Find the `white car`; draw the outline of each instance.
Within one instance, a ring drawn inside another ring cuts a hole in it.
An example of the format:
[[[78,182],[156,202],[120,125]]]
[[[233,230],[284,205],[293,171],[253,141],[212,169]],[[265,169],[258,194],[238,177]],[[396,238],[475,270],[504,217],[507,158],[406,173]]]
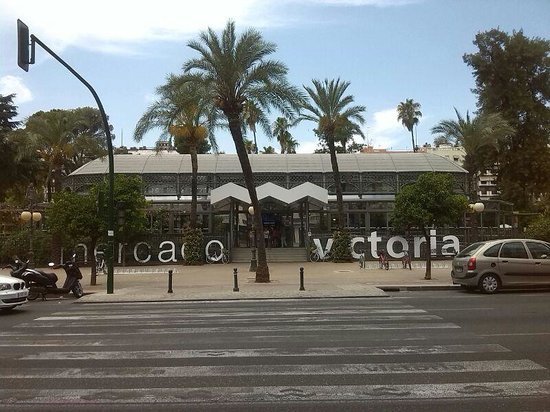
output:
[[[0,275],[0,309],[7,311],[12,309],[19,305],[27,303],[27,298],[29,291],[26,287],[25,282],[20,279],[8,276],[4,276]]]

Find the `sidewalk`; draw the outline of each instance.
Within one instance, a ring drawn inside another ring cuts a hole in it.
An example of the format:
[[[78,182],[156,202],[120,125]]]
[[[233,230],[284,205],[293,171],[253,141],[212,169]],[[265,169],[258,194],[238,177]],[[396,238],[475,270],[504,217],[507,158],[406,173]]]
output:
[[[450,275],[450,261],[435,261],[432,266],[432,280],[424,280],[424,262],[413,262],[413,270],[403,269],[394,262],[389,270],[380,270],[376,262],[367,262],[367,268],[360,268],[358,263],[304,262],[269,264],[271,283],[255,283],[255,272],[248,272],[249,264],[219,264],[196,266],[173,265],[129,267],[115,267],[114,294],[106,294],[107,275],[97,275],[97,285],[90,286],[90,268],[82,268],[84,278],[82,282],[85,294],[77,303],[168,301],[246,299],[275,299],[343,297],[380,297],[387,296],[386,290],[445,289],[454,288]],[[173,269],[172,293],[168,293],[168,272]],[[304,268],[304,290],[300,290],[300,267]],[[233,290],[235,286],[234,269],[237,268],[237,281],[238,291]],[[64,280],[64,273],[58,273],[59,279]]]

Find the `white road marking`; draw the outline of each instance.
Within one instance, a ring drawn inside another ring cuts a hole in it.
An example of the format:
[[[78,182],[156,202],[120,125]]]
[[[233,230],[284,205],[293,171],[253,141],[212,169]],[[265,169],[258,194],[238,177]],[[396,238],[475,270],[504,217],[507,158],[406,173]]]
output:
[[[180,359],[213,358],[260,357],[288,357],[351,356],[385,356],[418,354],[419,355],[435,354],[468,353],[495,353],[510,352],[510,350],[498,344],[474,344],[470,345],[395,346],[373,347],[339,347],[305,348],[284,349],[278,348],[244,349],[221,349],[187,350],[113,351],[58,352],[40,352],[16,358],[22,360],[35,360],[39,359],[56,360],[64,360],[75,359],[86,360],[91,359],[95,360],[110,359]]]
[[[192,377],[260,376],[319,375],[358,375],[452,373],[481,372],[546,370],[547,369],[528,359],[515,360],[471,361],[437,362],[379,363],[326,364],[322,365],[314,364],[295,365],[291,364],[273,365],[234,365],[212,366],[154,367],[80,368],[29,368],[16,370],[4,368],[0,368],[0,376],[5,379],[26,379],[30,378],[51,379],[130,378],[169,378]]]
[[[539,397],[548,398],[550,393],[550,380],[536,381],[456,383],[396,385],[287,386],[231,387],[200,387],[109,389],[46,389],[42,390],[30,389],[14,389],[0,390],[0,401],[3,405],[64,404],[96,405],[123,404],[137,405],[144,404],[194,404],[199,403],[203,406],[207,404],[220,405],[238,403],[249,405],[259,402],[277,403],[298,401],[302,403],[327,401],[342,402],[348,401],[433,399],[498,398],[501,402],[503,398],[526,397]]]

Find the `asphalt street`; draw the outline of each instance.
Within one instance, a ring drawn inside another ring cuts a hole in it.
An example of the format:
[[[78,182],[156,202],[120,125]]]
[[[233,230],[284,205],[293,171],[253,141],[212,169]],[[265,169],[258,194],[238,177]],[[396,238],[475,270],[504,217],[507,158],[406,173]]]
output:
[[[68,404],[74,410],[231,410],[366,410],[485,410],[496,407],[505,410],[546,410],[550,400],[550,335],[548,291],[512,291],[491,296],[451,290],[390,293],[387,297],[367,298],[295,299],[229,301],[113,303],[73,304],[71,299],[32,302],[24,308],[1,315],[0,350],[0,408],[7,410],[66,410]]]

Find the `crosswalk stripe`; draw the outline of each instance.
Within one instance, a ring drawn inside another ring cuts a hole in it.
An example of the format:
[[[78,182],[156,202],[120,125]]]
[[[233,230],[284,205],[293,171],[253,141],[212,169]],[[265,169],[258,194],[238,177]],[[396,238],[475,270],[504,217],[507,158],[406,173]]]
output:
[[[166,367],[132,367],[100,368],[27,368],[14,371],[10,369],[0,368],[0,379],[42,378],[55,379],[125,378],[162,378],[231,376],[318,375],[356,375],[450,373],[512,371],[522,371],[545,370],[545,368],[528,359],[515,360],[473,361],[436,362],[386,363],[346,364],[318,364],[246,365],[202,366]]]
[[[242,403],[248,405],[260,402],[275,403],[299,401],[317,402],[324,401],[365,401],[374,400],[445,399],[523,397],[527,396],[548,398],[550,393],[550,380],[531,381],[423,384],[391,385],[272,386],[244,387],[201,387],[106,389],[52,389],[42,390],[30,389],[0,390],[0,400],[1,404],[26,405],[55,403],[59,404],[98,405],[121,404],[133,405],[148,404],[184,404],[199,403],[204,406],[209,403],[218,405]]]
[[[183,328],[179,327],[171,328],[141,329],[124,332],[116,332],[96,333],[92,332],[72,333],[40,333],[39,335],[44,337],[53,336],[110,336],[119,335],[166,334],[185,334],[208,333],[252,333],[288,331],[349,331],[372,330],[393,330],[404,329],[408,330],[421,329],[456,329],[461,328],[457,325],[452,323],[418,323],[412,322],[410,323],[366,324],[348,325],[337,324],[325,325],[283,325],[278,327],[274,326],[230,326],[208,327],[196,328],[198,327]],[[37,336],[36,334],[31,333],[26,332],[0,332],[0,336],[7,337],[14,337]]]
[[[470,345],[394,346],[374,347],[335,347],[283,349],[279,348],[243,349],[216,349],[194,350],[155,350],[133,351],[95,351],[73,352],[43,352],[17,357],[20,360],[38,360],[42,359],[55,360],[82,360],[91,359],[96,360],[119,359],[181,359],[259,357],[299,357],[346,356],[417,355],[440,354],[495,353],[510,352],[510,350],[498,344],[472,344]]]

